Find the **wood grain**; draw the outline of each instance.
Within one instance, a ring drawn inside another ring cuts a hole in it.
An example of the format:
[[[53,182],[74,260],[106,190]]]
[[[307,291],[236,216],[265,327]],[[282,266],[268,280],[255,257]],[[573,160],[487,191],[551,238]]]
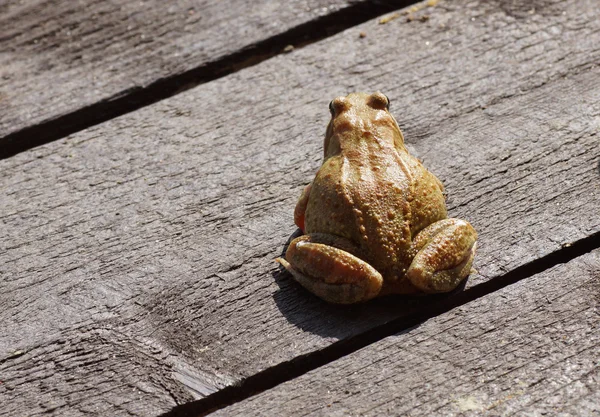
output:
[[[76,1],[24,0],[8,0],[0,4],[0,144],[6,146],[14,140],[5,138],[26,128],[52,121],[101,102],[106,102],[109,106],[94,108],[96,112],[111,112],[110,105],[159,81],[200,68],[242,50],[252,48],[262,41],[275,37],[291,29],[363,2],[348,0],[297,0],[278,3],[266,1],[200,1],[186,0],[168,1],[153,0],[123,2],[92,0]],[[213,69],[215,73],[227,71],[233,64],[243,66],[244,62],[230,62]],[[194,77],[188,77],[169,86],[176,92]],[[290,43],[303,42],[305,34],[300,33]],[[96,120],[100,115],[86,113],[80,116]],[[37,129],[37,135],[47,134],[43,129]],[[264,54],[272,51],[260,50],[255,54]],[[21,140],[35,140],[24,136]],[[77,125],[77,119],[68,121]],[[54,129],[63,127],[55,124]]]
[[[28,347],[26,352],[18,350],[3,358],[1,375],[3,392],[2,415],[12,415],[53,414],[63,416],[98,415],[155,415],[157,410],[171,407],[178,401],[189,399],[189,395],[173,377],[173,369],[169,362],[169,357],[160,350],[148,345],[143,345],[112,331],[106,326],[83,326],[65,332],[50,342]],[[21,393],[24,387],[35,388],[33,393]]]
[[[351,90],[383,90],[392,100],[392,110],[403,127],[410,147],[447,186],[451,214],[471,221],[480,233],[480,248],[475,267],[481,272],[469,281],[471,287],[600,231],[597,146],[600,111],[598,72],[600,25],[594,1],[574,0],[539,3],[535,13],[511,8],[517,2],[444,2],[416,13],[414,20],[397,19],[380,26],[375,20],[290,54],[271,60],[61,140],[1,161],[0,252],[0,319],[5,328],[0,344],[5,359],[0,366],[0,400],[11,405],[17,396],[34,416],[48,408],[44,387],[31,364],[37,349],[50,352],[39,366],[51,366],[69,347],[50,349],[59,340],[72,340],[80,333],[109,335],[104,352],[128,349],[148,362],[106,361],[103,373],[87,375],[87,407],[110,404],[114,397],[136,398],[137,406],[164,411],[171,405],[202,396],[275,365],[318,350],[437,300],[394,297],[348,309],[326,305],[296,286],[274,263],[294,229],[291,215],[296,197],[320,165],[322,137],[328,117],[327,104],[332,97]],[[127,393],[100,390],[123,375],[142,375],[157,364],[164,367],[157,379],[167,387],[159,394],[160,382],[144,394],[134,383],[122,387]],[[67,396],[83,383],[73,379],[70,384],[56,384],[55,396]],[[56,409],[55,414],[77,410],[83,399]],[[59,370],[48,377],[45,384],[53,384],[69,373]],[[78,345],[85,353],[96,348],[84,341]],[[1,410],[9,416],[16,408]]]
[[[600,251],[595,251],[551,269],[434,318],[405,332],[392,336],[264,393],[216,412],[210,416],[290,415],[367,416],[395,415],[402,416],[488,416],[529,415],[592,416],[600,414],[600,326],[598,306],[600,301]]]

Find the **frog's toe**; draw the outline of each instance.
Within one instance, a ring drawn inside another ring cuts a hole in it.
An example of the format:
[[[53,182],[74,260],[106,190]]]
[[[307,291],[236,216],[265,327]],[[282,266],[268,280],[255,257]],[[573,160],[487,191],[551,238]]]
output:
[[[423,291],[429,293],[453,291],[471,272],[471,268],[475,252],[475,243],[463,260],[459,264],[452,268],[437,271],[426,265],[418,263],[413,263],[407,272],[407,276],[412,283]]]
[[[406,276],[413,284],[421,290],[428,293],[452,291],[469,275],[475,254],[477,234],[473,228],[468,222],[458,219],[446,219],[431,225],[418,234],[414,243],[419,249],[408,270]]]
[[[363,302],[373,298],[378,292],[372,291],[367,290],[362,286],[354,284],[342,284],[344,283],[329,284],[318,278],[312,278],[302,273],[295,269],[284,259],[278,257],[278,261],[291,273],[295,280],[308,290],[322,299],[328,302],[338,304],[349,304]]]
[[[344,304],[363,302],[373,298],[380,293],[383,282],[381,274],[366,262],[344,250],[326,244],[310,242],[308,236],[302,236],[292,241],[286,253],[286,259],[277,259],[292,275],[301,285],[319,297],[331,303]]]

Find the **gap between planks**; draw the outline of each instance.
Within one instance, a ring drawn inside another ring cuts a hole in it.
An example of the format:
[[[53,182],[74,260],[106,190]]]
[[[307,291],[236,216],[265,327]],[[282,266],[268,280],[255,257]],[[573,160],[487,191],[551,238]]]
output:
[[[324,349],[295,358],[259,372],[233,385],[220,390],[202,399],[175,407],[170,411],[161,415],[161,417],[200,417],[247,399],[337,360],[401,331],[406,330],[434,317],[540,273],[561,264],[567,263],[600,247],[600,231],[568,246],[516,268],[495,279],[465,290],[455,296],[442,301],[427,312],[416,312],[405,317],[393,320],[354,337],[334,343]]]
[[[226,76],[238,71],[258,64],[283,53],[286,46],[291,44],[296,49],[312,44],[350,28],[390,12],[407,7],[418,2],[414,0],[390,0],[361,2],[291,28],[286,31],[218,59],[183,72],[159,79],[143,87],[138,87],[123,91],[113,96],[59,117],[18,130],[0,139],[0,161],[32,148],[57,140],[106,121],[134,111],[198,86]]]

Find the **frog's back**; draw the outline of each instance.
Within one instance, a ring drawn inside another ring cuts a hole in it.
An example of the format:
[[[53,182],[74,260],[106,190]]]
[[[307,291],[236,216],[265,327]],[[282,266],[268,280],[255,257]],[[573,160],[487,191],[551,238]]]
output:
[[[306,211],[306,233],[327,233],[347,238],[361,248],[375,268],[381,271],[390,268],[402,268],[410,260],[404,259],[411,242],[410,220],[411,214],[411,207],[409,199],[412,194],[410,173],[394,149],[383,158],[380,151],[372,152],[365,148],[364,152],[353,154],[340,153],[326,160],[317,174]]]
[[[307,205],[305,217],[305,233],[324,233],[343,237],[355,243],[359,243],[357,239],[358,235],[355,219],[355,214],[352,195],[348,190],[344,172],[347,168],[343,158],[335,156],[324,162],[313,181],[309,200]]]

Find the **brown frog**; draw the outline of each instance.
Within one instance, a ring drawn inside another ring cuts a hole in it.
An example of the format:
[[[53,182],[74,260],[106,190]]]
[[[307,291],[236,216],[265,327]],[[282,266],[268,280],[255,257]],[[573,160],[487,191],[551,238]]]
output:
[[[470,273],[476,247],[477,233],[467,221],[447,217],[443,184],[407,151],[399,126],[389,111],[389,99],[383,94],[378,92],[373,94],[355,93],[336,98],[330,103],[331,119],[326,131],[324,146],[324,160],[314,180],[304,190],[297,204],[294,215],[296,225],[306,234],[291,241],[284,258],[277,259],[302,286],[328,302],[344,304],[363,302],[378,296],[388,294],[434,293],[452,291]]]

